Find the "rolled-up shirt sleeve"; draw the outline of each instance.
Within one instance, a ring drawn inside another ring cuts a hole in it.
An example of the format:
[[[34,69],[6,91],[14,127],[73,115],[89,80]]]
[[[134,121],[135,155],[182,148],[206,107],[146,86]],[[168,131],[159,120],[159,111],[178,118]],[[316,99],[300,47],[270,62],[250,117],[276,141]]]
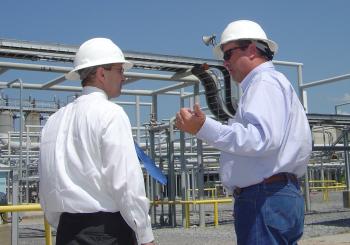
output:
[[[111,198],[113,198],[119,209],[124,219],[135,232],[139,243],[146,243],[154,240],[150,218],[148,214],[149,208],[149,201],[145,195],[144,180],[142,172],[136,153],[131,132],[131,126],[129,120],[124,111],[120,110],[107,124],[102,135],[102,142],[101,147],[103,168],[102,173],[105,179],[106,187],[110,192]]]

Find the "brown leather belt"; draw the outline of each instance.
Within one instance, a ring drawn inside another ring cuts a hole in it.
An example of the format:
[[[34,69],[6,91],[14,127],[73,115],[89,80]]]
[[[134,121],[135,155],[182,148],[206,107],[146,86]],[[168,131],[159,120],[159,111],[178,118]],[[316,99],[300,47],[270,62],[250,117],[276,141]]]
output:
[[[283,172],[284,173],[280,173],[270,176],[270,177],[263,180],[262,182],[258,183],[259,184],[265,183],[266,184],[270,184],[276,182],[288,182],[289,179],[292,182],[297,183],[298,181],[298,180],[295,174],[294,174]],[[234,196],[236,196],[240,194],[244,189],[249,187],[250,186],[242,188],[236,187],[233,192]]]
[[[271,183],[284,181],[288,181],[288,179],[293,182],[297,182],[298,181],[296,176],[295,174],[287,173],[277,173],[279,174],[272,175],[272,176],[268,178],[263,180],[262,183],[267,183],[267,184]]]

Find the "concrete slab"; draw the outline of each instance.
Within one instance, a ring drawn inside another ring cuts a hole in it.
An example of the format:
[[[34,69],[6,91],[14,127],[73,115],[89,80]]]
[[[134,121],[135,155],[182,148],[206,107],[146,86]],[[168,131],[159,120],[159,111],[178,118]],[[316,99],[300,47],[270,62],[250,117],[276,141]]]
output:
[[[300,245],[345,245],[345,244],[349,245],[350,243],[350,233],[342,233],[344,234],[339,234],[327,236],[316,237],[312,238],[304,239],[297,243]]]
[[[3,224],[1,225],[0,226],[0,237],[1,245],[10,245],[11,243],[11,224]]]

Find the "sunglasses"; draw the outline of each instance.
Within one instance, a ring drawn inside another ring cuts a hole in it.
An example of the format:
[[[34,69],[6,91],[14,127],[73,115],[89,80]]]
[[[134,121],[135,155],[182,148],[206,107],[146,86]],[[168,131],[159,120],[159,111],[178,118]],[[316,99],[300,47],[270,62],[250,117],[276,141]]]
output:
[[[226,61],[230,60],[230,59],[233,54],[235,50],[239,49],[243,50],[247,48],[249,46],[243,46],[241,47],[235,47],[227,50],[223,53],[223,57],[224,61]]]

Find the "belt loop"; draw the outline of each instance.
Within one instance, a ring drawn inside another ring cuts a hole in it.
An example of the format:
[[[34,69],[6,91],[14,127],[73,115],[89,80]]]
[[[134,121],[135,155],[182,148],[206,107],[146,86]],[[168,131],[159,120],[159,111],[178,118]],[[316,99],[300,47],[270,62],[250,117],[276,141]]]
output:
[[[289,173],[285,173],[286,179],[287,179],[287,183],[288,185],[292,183],[292,179],[290,178],[292,178],[290,174]]]
[[[260,192],[261,191],[265,191],[267,189],[267,185],[265,181],[264,180],[259,184],[258,185],[258,191]]]

